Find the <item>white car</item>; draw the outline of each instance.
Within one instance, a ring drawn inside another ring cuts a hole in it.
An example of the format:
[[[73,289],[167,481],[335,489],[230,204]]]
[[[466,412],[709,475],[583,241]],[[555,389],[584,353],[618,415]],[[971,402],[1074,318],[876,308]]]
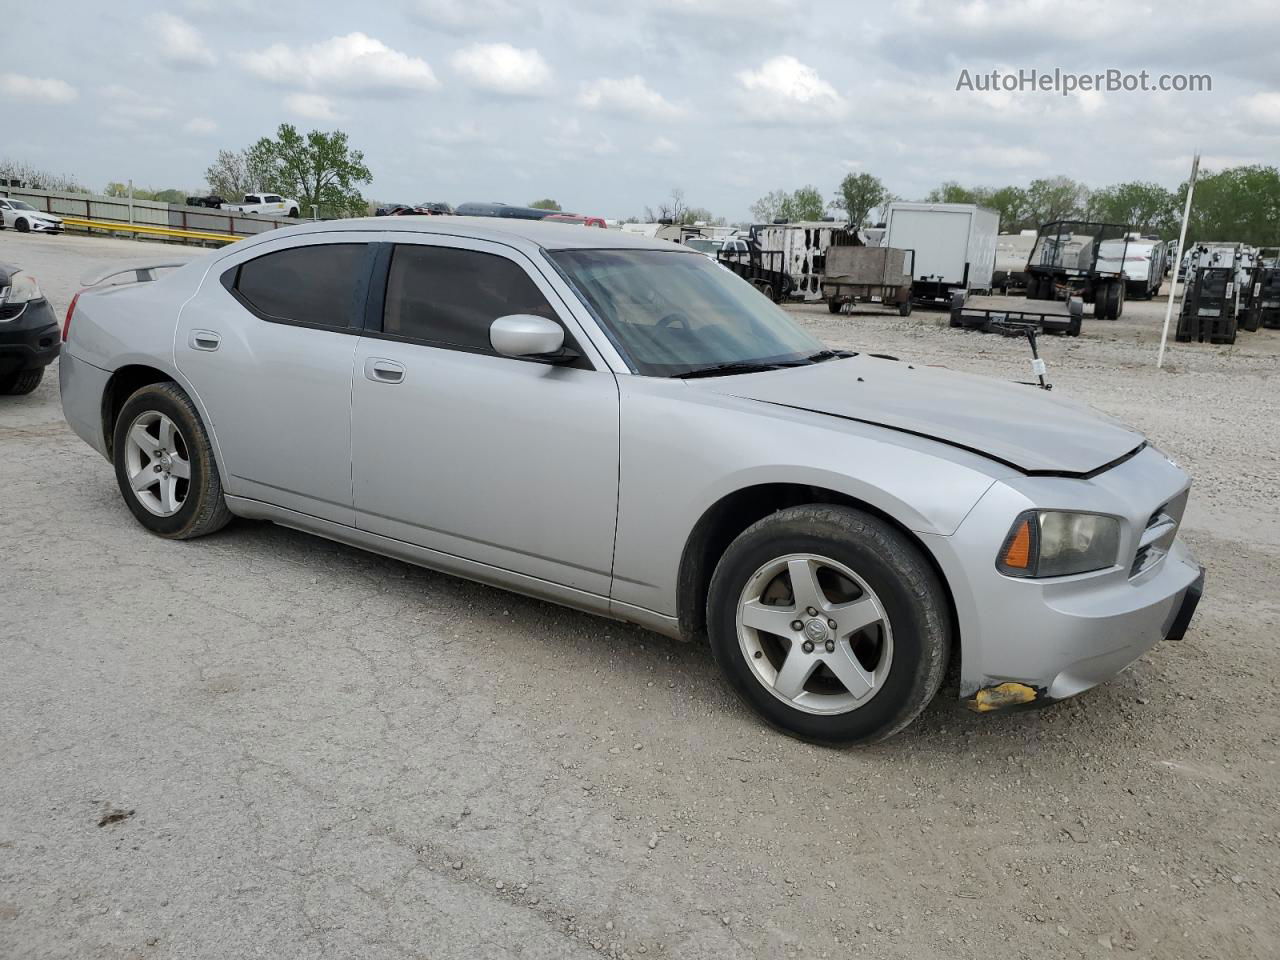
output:
[[[41,232],[60,233],[63,229],[63,220],[56,215],[40,211],[23,201],[9,198],[0,198],[0,225],[4,228],[13,228],[21,232]]]
[[[242,203],[236,204],[224,204],[221,209],[265,216],[299,218],[299,205],[297,200],[270,193],[252,193],[245,195]]]

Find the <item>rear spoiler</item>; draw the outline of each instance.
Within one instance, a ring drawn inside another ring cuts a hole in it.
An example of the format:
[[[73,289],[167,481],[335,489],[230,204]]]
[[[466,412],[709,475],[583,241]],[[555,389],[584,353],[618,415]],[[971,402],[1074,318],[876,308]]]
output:
[[[131,282],[150,282],[156,279],[155,271],[185,266],[189,261],[166,261],[140,262],[126,265],[116,264],[99,268],[83,275],[80,280],[82,287],[96,286],[110,279],[132,273],[134,276]]]

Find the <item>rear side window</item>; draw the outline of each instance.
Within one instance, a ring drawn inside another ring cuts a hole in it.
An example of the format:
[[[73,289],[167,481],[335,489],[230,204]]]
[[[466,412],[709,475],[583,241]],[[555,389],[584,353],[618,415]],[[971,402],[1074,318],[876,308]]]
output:
[[[364,304],[357,304],[357,292],[365,289],[366,244],[322,244],[296,247],[271,253],[244,263],[237,268],[233,289],[243,303],[263,319],[336,329],[348,329],[360,316]]]
[[[492,353],[489,331],[493,319],[510,314],[534,314],[557,320],[549,303],[521,267],[505,257],[476,251],[419,245],[397,245],[393,253],[386,292],[383,333],[422,341],[439,346]]]

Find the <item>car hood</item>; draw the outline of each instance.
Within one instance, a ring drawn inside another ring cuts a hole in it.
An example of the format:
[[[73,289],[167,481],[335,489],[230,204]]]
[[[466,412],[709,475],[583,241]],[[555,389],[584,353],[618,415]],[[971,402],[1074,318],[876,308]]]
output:
[[[1089,475],[1131,454],[1145,443],[1143,435],[1108,417],[1036,387],[866,355],[761,373],[687,381],[690,385],[727,395],[890,428],[974,451],[1030,474]]]

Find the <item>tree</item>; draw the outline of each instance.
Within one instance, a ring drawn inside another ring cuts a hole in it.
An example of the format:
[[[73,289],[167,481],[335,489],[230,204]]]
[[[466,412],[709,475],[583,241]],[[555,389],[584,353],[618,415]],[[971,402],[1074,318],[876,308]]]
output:
[[[303,136],[290,124],[281,124],[274,140],[263,137],[247,151],[246,162],[250,169],[260,167],[267,172],[263,187],[297,199],[305,214],[318,207],[322,215],[337,216],[362,213],[367,206],[356,185],[372,182],[372,175],[364,161],[363,152],[350,148],[347,135],[341,131],[325,132],[314,130]]]
[[[247,193],[260,190],[277,191],[281,189],[279,184],[274,181],[274,172],[261,151],[251,154],[251,150],[232,151],[220,150],[215,161],[206,171],[205,176],[210,193],[234,202]]]
[[[837,195],[833,202],[834,207],[844,210],[852,228],[856,229],[867,223],[871,210],[882,207],[889,202],[890,193],[878,178],[868,173],[850,174],[845,175],[839,186]]]
[[[978,202],[998,213],[1000,220],[1000,228],[1002,232],[1011,233],[1040,226],[1031,222],[1030,207],[1027,191],[1015,186],[1008,186],[999,188],[984,190],[982,199]]]
[[[1052,178],[1032,180],[1027,190],[1027,200],[1030,217],[1035,227],[1057,220],[1081,218],[1084,214],[1089,194],[1088,187],[1065,176],[1057,176]]]
[[[709,211],[704,208],[692,208],[685,202],[683,190],[677,187],[671,190],[670,198],[667,202],[659,204],[656,209],[646,206],[645,211],[646,218],[650,222],[668,220],[675,224],[689,225],[698,220],[711,220],[712,216]]]
[[[0,178],[7,180],[17,180],[33,189],[60,192],[86,194],[90,191],[70,177],[37,168],[28,163],[5,158],[0,160]]]
[[[792,196],[792,215],[788,218],[799,221],[814,221],[821,220],[826,212],[826,207],[821,194],[817,187],[811,185],[807,185],[796,190]]]
[[[1188,243],[1207,241],[1233,241],[1271,247],[1277,243],[1277,225],[1280,221],[1280,170],[1273,166],[1251,165],[1231,168],[1215,173],[1203,173],[1196,183],[1188,232]],[[1186,183],[1179,186],[1174,206],[1179,217],[1185,201]],[[1171,235],[1176,237],[1178,221],[1174,221]]]
[[[547,210],[559,212],[563,210],[561,206],[557,201],[547,198],[533,201],[529,204],[530,208]]]
[[[134,187],[132,191],[133,199],[167,203],[180,204],[184,203],[187,193],[177,189],[168,189],[158,190]],[[128,197],[131,191],[127,184],[116,182],[109,182],[104,195],[114,197]]]
[[[790,209],[791,194],[784,190],[774,190],[752,204],[750,209],[755,223],[770,223],[784,215],[782,212],[784,208]]]
[[[1155,183],[1137,181],[1114,185],[1092,192],[1088,204],[1088,218],[1102,222],[1126,224],[1145,234],[1164,235],[1171,232],[1176,236],[1180,208],[1175,210],[1176,201],[1173,192]]]
[[[947,181],[927,193],[923,202],[930,203],[977,203],[981,188],[975,189],[967,188],[955,181]]]

